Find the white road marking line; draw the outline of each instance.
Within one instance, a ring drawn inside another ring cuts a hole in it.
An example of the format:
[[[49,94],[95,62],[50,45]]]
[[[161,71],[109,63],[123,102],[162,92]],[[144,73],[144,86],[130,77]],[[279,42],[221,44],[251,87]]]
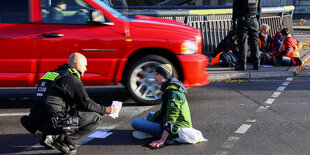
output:
[[[230,137],[224,142],[225,143],[221,146],[226,149],[231,149],[236,142],[241,138],[239,137]]]
[[[290,82],[283,82],[282,85],[287,86],[288,86]]]
[[[261,106],[255,111],[258,112],[262,112],[266,111],[269,106],[264,107],[266,106]]]
[[[286,81],[291,81],[295,78],[291,78],[290,77],[286,78]]]
[[[223,149],[228,149],[226,150],[222,150],[217,152],[215,155],[226,155],[230,152],[227,150],[233,148],[233,145],[241,138],[239,137],[229,137],[224,143],[222,146]],[[272,98],[268,98],[266,102],[264,103],[271,104],[275,101],[275,97],[276,99],[286,87],[284,86],[287,86],[291,83],[286,81],[291,81],[294,79],[288,77],[285,82],[282,83],[282,86],[278,87],[277,91],[274,92],[271,97],[274,97]],[[248,124],[243,124],[234,132],[237,134],[243,134],[247,132],[247,130],[252,126]],[[261,106],[255,111],[258,112],[262,112],[266,111],[269,107],[270,106]],[[247,123],[254,123],[257,121],[255,120],[246,120]]]
[[[298,103],[281,103],[281,105],[305,105],[310,103],[304,102],[300,102]]]
[[[271,104],[276,100],[272,98],[268,98],[265,102],[267,104]]]
[[[29,113],[0,113],[0,117],[14,116],[18,116],[29,115]]]
[[[276,93],[275,91],[271,97],[277,98],[281,93],[281,92],[276,91]]]
[[[226,155],[230,152],[227,151],[219,151],[214,155]]]
[[[242,134],[246,133],[246,131],[252,126],[248,124],[243,124],[234,132],[238,134]]]
[[[257,120],[246,120],[246,122],[253,123],[257,122],[255,121]]]
[[[283,90],[287,87],[281,86],[279,87],[278,87],[277,91],[285,91]]]

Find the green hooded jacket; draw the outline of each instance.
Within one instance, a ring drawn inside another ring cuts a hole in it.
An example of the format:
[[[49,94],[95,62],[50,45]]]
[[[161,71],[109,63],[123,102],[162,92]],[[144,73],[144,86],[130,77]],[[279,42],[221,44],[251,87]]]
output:
[[[150,121],[160,123],[160,124],[162,128],[164,124],[169,121],[174,123],[174,125],[172,131],[176,133],[179,128],[192,128],[192,125],[190,111],[186,98],[185,93],[185,89],[175,84],[173,84],[168,86],[167,87],[163,93],[162,91],[162,105],[160,109],[151,117],[149,119]],[[169,133],[168,140],[171,140],[179,136],[177,134]]]

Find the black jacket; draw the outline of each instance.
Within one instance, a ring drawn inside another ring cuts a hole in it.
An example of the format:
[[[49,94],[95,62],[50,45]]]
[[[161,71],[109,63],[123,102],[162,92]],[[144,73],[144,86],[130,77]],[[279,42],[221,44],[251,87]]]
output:
[[[239,49],[238,50],[237,40],[233,40],[231,36],[226,36],[218,45],[216,48],[214,55],[215,57],[218,53],[223,52],[227,52],[231,50],[232,50],[235,55],[238,53]]]
[[[47,78],[48,80],[44,79],[45,76],[42,77],[39,83],[35,94],[33,100],[34,102],[31,108],[30,117],[38,119],[46,118],[56,116],[61,117],[65,117],[68,112],[77,110],[80,111],[89,111],[96,112],[102,115],[105,114],[105,107],[97,103],[91,99],[89,97],[82,82],[79,78],[80,72],[66,64],[57,67],[59,68],[48,73],[60,74],[53,81]]]

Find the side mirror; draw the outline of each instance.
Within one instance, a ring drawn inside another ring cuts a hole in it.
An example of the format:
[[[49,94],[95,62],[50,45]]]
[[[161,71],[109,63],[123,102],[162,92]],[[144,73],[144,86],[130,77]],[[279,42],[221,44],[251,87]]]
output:
[[[89,23],[100,24],[109,25],[113,25],[115,24],[111,22],[106,18],[105,18],[101,11],[97,10],[93,10],[95,11],[91,11],[90,18],[90,19]]]

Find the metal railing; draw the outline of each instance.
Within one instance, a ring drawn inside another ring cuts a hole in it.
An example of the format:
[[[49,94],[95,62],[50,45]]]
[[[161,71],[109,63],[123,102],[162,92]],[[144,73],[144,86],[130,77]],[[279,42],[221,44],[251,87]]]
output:
[[[154,16],[174,20],[181,22],[198,29],[202,32],[203,46],[203,53],[206,55],[213,56],[215,49],[220,42],[226,37],[227,33],[231,28],[232,8],[218,8],[220,9],[188,10],[190,9],[182,10],[154,10],[136,11],[138,10],[132,11],[133,10],[126,11],[126,14],[131,15],[143,15]],[[294,10],[294,6],[278,6],[274,7],[263,7],[262,10],[263,15],[259,22],[260,24],[264,23],[270,25],[270,34],[273,36],[278,29],[279,29],[281,25],[290,29],[293,34],[294,32],[292,26],[292,17]]]

